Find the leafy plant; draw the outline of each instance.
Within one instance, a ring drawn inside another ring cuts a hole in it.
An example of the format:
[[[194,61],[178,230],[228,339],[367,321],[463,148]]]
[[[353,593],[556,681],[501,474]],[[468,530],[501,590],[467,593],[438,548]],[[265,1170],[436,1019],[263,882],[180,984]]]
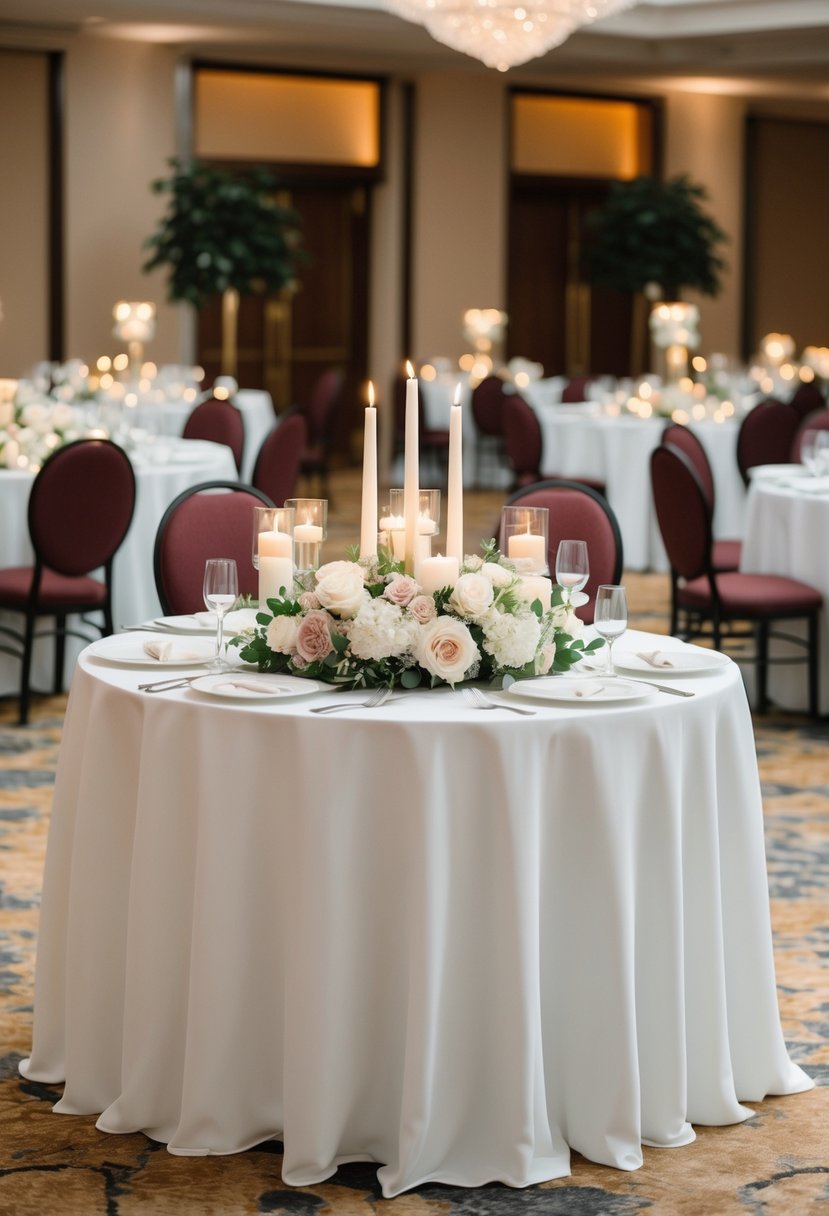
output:
[[[679,299],[682,288],[694,288],[707,295],[716,295],[720,288],[720,277],[725,265],[716,248],[728,238],[700,204],[708,197],[704,188],[683,175],[664,182],[645,176],[612,185],[606,202],[589,216],[586,222],[588,238],[586,253],[587,273],[594,284],[632,293],[646,290],[665,299]]]
[[[199,308],[209,297],[234,289],[241,295],[275,292],[294,283],[298,264],[302,261],[300,220],[296,212],[275,202],[276,179],[265,169],[255,168],[242,177],[195,161],[187,164],[173,158],[171,176],[151,182],[152,192],[169,196],[168,208],[157,230],[144,243],[151,253],[142,270],[168,267],[168,296],[171,301],[186,301]]]

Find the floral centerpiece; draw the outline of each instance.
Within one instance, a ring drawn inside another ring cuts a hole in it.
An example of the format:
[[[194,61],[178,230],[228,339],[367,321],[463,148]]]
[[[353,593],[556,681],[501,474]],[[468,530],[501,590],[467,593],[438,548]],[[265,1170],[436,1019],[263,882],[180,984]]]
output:
[[[376,557],[328,562],[280,597],[267,600],[267,610],[260,606],[255,629],[235,640],[241,644],[240,657],[263,671],[282,672],[352,688],[454,684],[470,680],[500,680],[503,686],[518,678],[566,671],[586,654],[605,644],[600,638],[586,645],[581,636],[583,624],[562,602],[560,588],[554,588],[550,609],[545,611],[539,599],[531,602],[522,593],[522,579],[491,540],[482,546],[482,555],[465,556],[456,585],[427,594],[385,551]]]
[[[0,402],[0,467],[37,469],[52,452],[64,444],[81,437],[85,431],[76,409],[65,400],[55,400],[22,381],[13,400]]]

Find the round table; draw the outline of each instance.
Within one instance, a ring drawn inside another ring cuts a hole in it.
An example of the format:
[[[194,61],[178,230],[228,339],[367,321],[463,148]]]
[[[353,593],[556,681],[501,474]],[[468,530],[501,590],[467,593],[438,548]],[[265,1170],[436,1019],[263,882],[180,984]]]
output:
[[[760,466],[753,470],[748,499],[741,568],[744,572],[782,575],[796,579],[817,588],[825,598],[820,617],[819,651],[820,667],[819,713],[829,713],[829,547],[826,539],[829,532],[829,478],[815,478],[798,465],[785,466]],[[807,710],[807,681],[802,664],[770,666],[768,688],[770,698],[784,709]],[[803,657],[802,649],[774,639],[770,647],[771,658]],[[786,624],[786,632],[803,634],[804,627],[796,622]]]
[[[113,565],[113,610],[115,627],[149,620],[161,612],[153,577],[153,551],[157,527],[167,506],[182,491],[203,481],[239,479],[231,451],[226,446],[200,441],[165,439],[129,451],[136,477],[136,503],[132,524]],[[27,566],[33,561],[27,522],[28,499],[35,474],[27,470],[0,470],[0,567]],[[53,643],[47,636],[35,644],[31,683],[37,688],[51,687]],[[19,689],[20,662],[12,657],[0,654],[0,694],[16,693]],[[70,636],[67,640],[67,671],[85,643]],[[14,629],[20,629],[22,618],[15,614],[2,614],[2,620]]]
[[[257,455],[264,440],[277,422],[270,394],[263,390],[238,390],[233,399],[233,403],[240,411],[244,426],[244,444],[241,475],[242,482],[250,484]],[[131,426],[145,428],[160,436],[180,437],[188,417],[197,403],[179,397],[155,402],[141,402],[130,411]]]
[[[67,1084],[57,1112],[96,1116],[107,1132],[144,1131],[177,1154],[232,1153],[273,1137],[284,1141],[283,1180],[291,1186],[319,1182],[349,1160],[375,1161],[386,1197],[429,1181],[476,1187],[495,1180],[519,1187],[568,1174],[571,1147],[593,1161],[629,1171],[642,1165],[642,1143],[679,1147],[693,1139],[692,1123],[730,1124],[751,1116],[740,1102],[812,1087],[785,1052],[776,1003],[759,787],[749,711],[736,666],[684,679],[690,700],[652,692],[622,706],[538,706],[534,717],[478,711],[452,689],[407,693],[380,709],[316,716],[310,709],[343,694],[327,690],[285,702],[231,703],[189,690],[153,695],[136,691],[146,672],[101,659],[113,637],[82,654],[70,697],[55,792],[40,922],[32,1055],[20,1066],[25,1077]],[[680,644],[633,633],[623,640],[633,648]]]

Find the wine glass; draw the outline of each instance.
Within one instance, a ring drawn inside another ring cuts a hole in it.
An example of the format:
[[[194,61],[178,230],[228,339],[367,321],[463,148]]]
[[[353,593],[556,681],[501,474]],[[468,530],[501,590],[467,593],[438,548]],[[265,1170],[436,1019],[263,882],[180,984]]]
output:
[[[203,588],[204,603],[208,610],[215,611],[217,618],[216,654],[209,667],[209,671],[220,672],[225,670],[230,666],[222,657],[223,627],[225,613],[230,610],[238,598],[238,578],[236,561],[232,559],[221,558],[206,560]]]
[[[556,581],[562,589],[564,604],[569,607],[574,592],[579,591],[586,585],[589,575],[589,562],[586,542],[582,540],[563,539],[559,543],[556,556]]]
[[[609,677],[616,674],[613,666],[612,649],[614,641],[627,630],[627,608],[625,588],[619,585],[600,585],[597,590],[594,612],[594,629],[607,642],[608,650],[606,673]]]

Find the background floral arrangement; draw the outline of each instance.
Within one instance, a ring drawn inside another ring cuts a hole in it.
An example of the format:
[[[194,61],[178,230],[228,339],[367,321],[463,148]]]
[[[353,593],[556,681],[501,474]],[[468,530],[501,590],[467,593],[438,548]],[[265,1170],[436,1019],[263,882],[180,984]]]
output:
[[[13,401],[0,401],[0,465],[10,468],[38,468],[49,455],[60,446],[82,436],[86,431],[77,410],[67,400],[56,400],[25,382],[21,382]]]
[[[241,637],[240,657],[266,671],[285,672],[351,688],[401,685],[406,688],[487,679],[508,683],[517,678],[564,671],[604,643],[600,638],[586,645],[581,638],[582,622],[562,604],[560,588],[554,588],[552,607],[545,613],[539,600],[530,603],[521,593],[521,578],[490,541],[483,545],[481,556],[466,556],[456,586],[425,595],[418,584],[383,552],[378,559],[333,561],[307,577],[301,589],[267,601],[268,611],[259,611],[254,634]]]

